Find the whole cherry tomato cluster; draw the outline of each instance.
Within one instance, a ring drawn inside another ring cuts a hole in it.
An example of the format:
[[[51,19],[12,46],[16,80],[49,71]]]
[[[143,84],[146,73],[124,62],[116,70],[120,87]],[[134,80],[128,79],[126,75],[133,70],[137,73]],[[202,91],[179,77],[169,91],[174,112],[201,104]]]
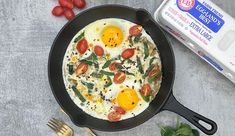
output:
[[[84,0],[58,0],[59,4],[59,6],[55,6],[52,11],[52,13],[53,15],[58,17],[59,16],[63,16],[63,15],[67,18],[65,19],[72,20],[75,16],[75,12],[74,14],[73,10],[76,6],[79,9],[83,9],[86,5],[86,1]]]

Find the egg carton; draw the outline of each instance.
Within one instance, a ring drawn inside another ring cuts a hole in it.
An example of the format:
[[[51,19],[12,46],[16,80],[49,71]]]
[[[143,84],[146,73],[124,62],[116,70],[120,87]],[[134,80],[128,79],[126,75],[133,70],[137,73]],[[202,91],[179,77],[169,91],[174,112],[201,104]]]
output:
[[[234,83],[235,83],[235,19],[234,19],[215,4],[209,0],[164,0],[163,2],[154,14],[155,20],[159,23],[162,28],[171,34],[177,39],[208,63]]]

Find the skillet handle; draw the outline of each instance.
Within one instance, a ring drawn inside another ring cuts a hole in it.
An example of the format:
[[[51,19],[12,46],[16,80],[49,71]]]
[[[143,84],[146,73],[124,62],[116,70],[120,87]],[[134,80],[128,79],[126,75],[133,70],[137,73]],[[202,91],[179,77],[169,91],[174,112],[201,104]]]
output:
[[[180,115],[186,119],[198,128],[203,132],[208,135],[213,135],[217,130],[217,124],[213,121],[196,113],[189,109],[185,107],[177,101],[175,97],[171,94],[168,100],[165,105],[164,105],[162,109],[165,110],[171,111],[176,113]],[[212,128],[208,129],[201,124],[200,125],[199,121],[202,121],[207,124],[211,126],[211,127]]]

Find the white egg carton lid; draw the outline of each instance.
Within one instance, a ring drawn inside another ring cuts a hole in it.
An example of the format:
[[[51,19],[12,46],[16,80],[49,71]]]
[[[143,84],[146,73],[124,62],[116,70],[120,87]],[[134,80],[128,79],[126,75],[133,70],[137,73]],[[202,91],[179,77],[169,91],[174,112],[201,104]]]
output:
[[[218,71],[224,75],[234,83],[235,83],[235,19],[234,19],[215,4],[209,0],[164,0],[160,6],[156,11],[154,15],[155,20],[159,23],[162,28],[171,34],[194,52]]]

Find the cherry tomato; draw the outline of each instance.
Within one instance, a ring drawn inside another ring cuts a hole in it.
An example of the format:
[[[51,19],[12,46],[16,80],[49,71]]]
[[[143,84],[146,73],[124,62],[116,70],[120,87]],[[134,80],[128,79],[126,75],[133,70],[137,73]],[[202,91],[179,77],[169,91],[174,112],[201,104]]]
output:
[[[126,111],[121,107],[117,106],[113,108],[115,109],[115,111],[120,114],[122,114],[122,115],[126,113]]]
[[[108,116],[108,120],[111,122],[116,122],[120,120],[121,116],[121,114],[117,113],[119,112],[113,111],[109,113]]]
[[[118,72],[114,75],[114,79],[113,79],[115,84],[120,84],[124,82],[126,78],[126,76],[124,72]]]
[[[52,13],[54,16],[62,16],[64,12],[64,10],[61,6],[57,6],[53,8]]]
[[[85,7],[86,5],[86,1],[84,0],[73,0],[74,5],[78,8],[81,9]]]
[[[145,96],[149,96],[152,90],[149,84],[144,84],[141,89],[141,93]]]
[[[152,77],[153,76],[157,73],[159,72],[159,67],[153,69],[149,72],[148,77]]]
[[[143,28],[141,28],[143,27],[139,25],[136,25],[132,26],[129,30],[130,37],[131,36],[136,36],[140,34]]]
[[[94,51],[97,56],[103,56],[104,52],[104,50],[100,45],[99,47],[98,45],[94,47]]]
[[[76,75],[80,75],[85,73],[88,69],[88,64],[82,63],[80,63],[77,67],[76,71]]]
[[[72,9],[74,8],[73,2],[70,0],[58,0],[60,5],[65,8]]]
[[[118,62],[112,62],[109,66],[109,70],[112,71],[116,71],[117,69],[116,65],[118,64],[122,64]]]
[[[74,11],[70,9],[66,9],[64,13],[64,15],[67,19],[68,20],[72,20],[75,16],[74,12],[72,12]]]
[[[77,45],[77,50],[80,52],[78,53],[84,54],[87,50],[88,48],[88,44],[86,39],[84,38],[80,40]]]
[[[135,53],[135,49],[131,48],[127,48],[129,49],[124,50],[121,55],[123,59],[127,59],[131,58],[134,54]]]

